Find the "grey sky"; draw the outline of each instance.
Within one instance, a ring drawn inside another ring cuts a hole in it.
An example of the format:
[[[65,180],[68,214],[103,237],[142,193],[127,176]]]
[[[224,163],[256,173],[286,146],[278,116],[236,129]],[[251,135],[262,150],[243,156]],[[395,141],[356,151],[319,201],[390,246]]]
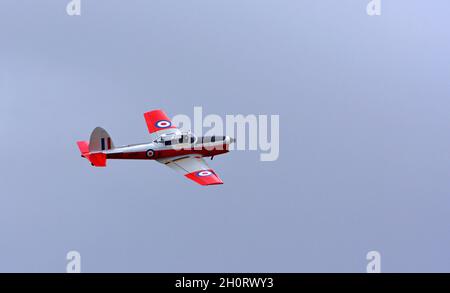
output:
[[[78,250],[82,256],[82,272],[365,272],[367,251],[380,250],[384,272],[450,272],[450,114],[450,26],[448,1],[384,0],[380,18],[366,15],[367,0],[324,1],[276,0],[163,0],[153,1],[83,0],[82,16],[69,18],[64,11],[68,0],[1,0],[0,9],[0,272],[64,272],[68,250]],[[94,127],[101,126],[108,130],[117,145],[148,141],[143,112],[162,107],[169,115],[193,113],[193,106],[202,106],[206,114],[280,114],[280,159],[274,162],[259,162],[259,152],[234,152],[216,158],[211,164],[226,184],[208,188],[200,187],[153,161],[110,161],[107,169],[95,169],[80,157],[74,141],[87,138]]]

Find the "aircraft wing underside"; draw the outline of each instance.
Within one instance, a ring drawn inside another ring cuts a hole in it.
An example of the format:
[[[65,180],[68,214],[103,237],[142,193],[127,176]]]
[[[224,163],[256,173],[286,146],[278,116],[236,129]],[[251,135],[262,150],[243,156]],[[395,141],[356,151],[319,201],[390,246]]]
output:
[[[201,185],[208,185],[223,184],[222,180],[218,177],[216,173],[212,170],[201,156],[195,155],[186,155],[188,156],[183,156],[167,158],[156,160],[159,162],[166,165],[172,169],[182,174],[187,178]]]

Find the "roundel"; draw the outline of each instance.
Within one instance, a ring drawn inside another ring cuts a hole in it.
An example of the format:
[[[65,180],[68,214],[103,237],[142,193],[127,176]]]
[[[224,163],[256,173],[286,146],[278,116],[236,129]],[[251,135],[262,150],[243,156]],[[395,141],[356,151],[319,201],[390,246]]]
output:
[[[198,171],[197,176],[202,177],[204,177],[209,176],[213,174],[212,172],[207,170],[204,170],[199,172]]]
[[[170,121],[166,120],[160,120],[156,122],[155,125],[156,127],[161,128],[167,128],[171,126],[172,125]]]
[[[149,158],[152,158],[155,154],[154,150],[150,149],[146,152],[146,156]]]

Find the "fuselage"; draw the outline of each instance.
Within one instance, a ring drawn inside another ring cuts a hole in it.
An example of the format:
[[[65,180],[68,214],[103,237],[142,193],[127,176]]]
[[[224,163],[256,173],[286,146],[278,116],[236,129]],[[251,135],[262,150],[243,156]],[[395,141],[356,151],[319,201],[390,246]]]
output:
[[[116,148],[110,150],[102,151],[106,156],[107,159],[127,159],[150,160],[161,159],[169,157],[182,156],[192,154],[197,154],[203,157],[209,157],[227,153],[229,150],[229,146],[234,140],[228,136],[213,136],[211,137],[200,137],[193,141],[183,142],[185,141],[171,140],[162,141],[116,147]]]

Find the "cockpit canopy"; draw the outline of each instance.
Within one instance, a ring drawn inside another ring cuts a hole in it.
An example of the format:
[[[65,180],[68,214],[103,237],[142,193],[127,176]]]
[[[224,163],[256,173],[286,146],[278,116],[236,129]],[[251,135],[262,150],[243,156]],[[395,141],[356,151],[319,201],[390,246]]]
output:
[[[196,144],[194,143],[203,144],[221,142],[226,140],[226,136],[205,136],[197,138],[194,134],[190,132],[184,133],[175,133],[163,134],[154,142],[166,145],[166,146],[180,144]]]
[[[224,141],[226,140],[226,136],[205,136],[200,138],[199,139],[199,143],[201,140],[201,143],[211,143]]]
[[[193,134],[190,132],[187,132],[183,133],[175,133],[163,134],[154,142],[163,144],[167,146],[170,145],[181,144],[188,143],[193,144],[197,141],[197,137]]]

